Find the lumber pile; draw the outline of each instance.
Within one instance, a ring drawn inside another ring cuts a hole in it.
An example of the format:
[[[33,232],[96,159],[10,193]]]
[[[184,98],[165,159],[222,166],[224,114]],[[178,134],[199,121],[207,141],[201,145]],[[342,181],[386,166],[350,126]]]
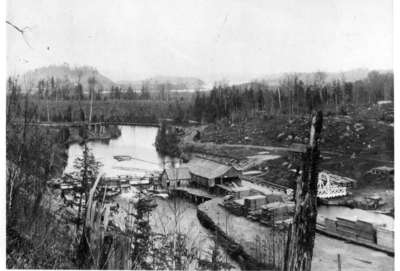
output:
[[[377,227],[376,232],[376,234],[377,244],[386,247],[394,249],[394,231],[381,227]]]
[[[337,217],[337,220],[330,219],[325,217],[325,227],[328,232],[339,234],[344,237],[350,238],[361,242],[376,243],[376,237],[377,231],[371,223],[360,220],[353,221],[345,218]],[[383,237],[383,243],[385,241]]]
[[[255,196],[250,196],[244,199],[244,205],[247,210],[253,210],[258,209],[263,205],[267,203],[267,199],[266,196],[260,195],[253,195]]]
[[[227,209],[232,213],[235,215],[240,216],[244,216],[245,214],[245,213],[241,204],[238,203],[234,200],[230,200],[228,201],[224,201],[224,202],[223,206]]]
[[[357,220],[356,222],[357,238],[358,240],[366,242],[371,242],[375,243],[376,234],[376,230],[371,223],[365,222],[366,221]]]
[[[264,224],[270,225],[274,222],[281,221],[285,221],[293,217],[294,209],[294,203],[290,202],[274,202],[272,203],[264,204],[258,209],[249,211],[247,217],[249,219],[255,221],[259,221]]]
[[[337,233],[345,237],[356,239],[357,235],[357,231],[356,229],[355,222],[344,218],[337,217],[336,226],[337,224],[336,229]]]
[[[325,218],[325,226],[326,228],[329,232],[336,233],[336,220],[328,219],[330,218]]]

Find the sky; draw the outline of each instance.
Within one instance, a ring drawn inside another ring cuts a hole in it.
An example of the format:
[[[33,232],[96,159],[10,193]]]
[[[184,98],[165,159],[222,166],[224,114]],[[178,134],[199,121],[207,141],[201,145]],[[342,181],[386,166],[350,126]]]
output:
[[[15,75],[42,66],[67,63],[72,66],[88,65],[94,67],[114,81],[125,80],[137,80],[156,75],[173,76],[191,76],[213,80],[225,78],[251,78],[256,76],[286,72],[343,71],[356,68],[383,69],[393,69],[393,4],[391,0],[282,0],[278,1],[260,0],[241,1],[237,0],[90,0],[7,0],[7,20],[24,30],[24,36],[14,28],[7,24],[7,74]]]

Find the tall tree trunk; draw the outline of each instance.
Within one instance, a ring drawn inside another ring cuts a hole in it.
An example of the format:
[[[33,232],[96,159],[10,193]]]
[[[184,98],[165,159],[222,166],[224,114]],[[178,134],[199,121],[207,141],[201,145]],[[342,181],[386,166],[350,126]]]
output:
[[[279,113],[281,113],[281,92],[279,86],[278,89],[278,94],[279,108]]]
[[[46,103],[47,117],[47,121],[50,122],[50,118],[49,109],[48,97],[46,97]]]
[[[296,204],[292,227],[289,231],[288,246],[287,254],[285,258],[284,271],[307,271],[311,270],[311,265],[313,253],[317,213],[317,192],[318,170],[318,164],[320,155],[318,147],[319,138],[322,128],[322,111],[313,114],[311,122],[310,141],[306,151],[303,156],[302,176],[297,180],[296,197]]]
[[[89,119],[88,121],[90,125],[92,117],[93,99],[93,90],[91,90],[90,93],[91,93],[90,96],[90,108]]]

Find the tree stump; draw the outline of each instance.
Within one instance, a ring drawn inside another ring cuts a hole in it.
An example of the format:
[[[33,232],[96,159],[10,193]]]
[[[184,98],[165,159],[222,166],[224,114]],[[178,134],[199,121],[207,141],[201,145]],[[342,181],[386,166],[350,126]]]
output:
[[[296,201],[295,212],[292,225],[288,233],[288,241],[285,262],[283,266],[283,270],[292,271],[307,271],[311,270],[311,265],[313,253],[315,235],[317,212],[317,193],[318,171],[318,165],[320,154],[318,147],[319,139],[322,128],[322,111],[313,113],[311,121],[310,140],[306,151],[302,156],[303,163],[302,168],[302,175],[297,179],[297,183],[295,199]]]

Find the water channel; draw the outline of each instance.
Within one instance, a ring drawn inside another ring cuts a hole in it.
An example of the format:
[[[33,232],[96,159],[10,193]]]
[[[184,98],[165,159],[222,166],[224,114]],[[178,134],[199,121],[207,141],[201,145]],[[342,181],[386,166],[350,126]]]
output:
[[[155,148],[154,143],[158,128],[152,127],[130,126],[120,126],[121,136],[108,142],[91,142],[87,144],[97,160],[103,164],[101,169],[107,176],[130,175],[143,176],[155,171],[160,172],[165,168],[174,167],[179,166],[179,161],[170,157],[163,157],[158,154]],[[174,217],[178,209],[180,216],[179,223],[180,231],[186,233],[191,239],[192,245],[206,250],[212,243],[212,234],[199,223],[196,214],[196,205],[182,200],[178,201],[178,207],[174,207],[171,200],[167,200],[157,199],[158,205],[151,215],[152,230],[160,233],[173,231],[175,227]],[[318,210],[319,214],[325,217],[335,218],[337,216],[350,218],[362,218],[363,220],[377,224],[382,224],[388,228],[393,228],[393,218],[377,213],[344,207],[335,206],[320,206]],[[64,172],[69,172],[74,171],[74,160],[78,157],[82,155],[82,146],[73,143],[69,148],[68,153],[68,162]],[[123,208],[128,209],[128,202],[131,196],[130,194],[121,194],[115,199]],[[128,155],[133,157],[134,159],[127,161],[118,161],[112,157],[116,155]],[[237,269],[239,269],[238,264],[223,252],[223,257]],[[317,240],[316,246],[321,246]],[[340,244],[346,243],[340,240]]]
[[[155,148],[154,143],[158,128],[153,127],[131,126],[119,126],[121,132],[121,136],[108,142],[89,142],[88,146],[98,162],[102,163],[101,171],[107,176],[111,177],[121,175],[132,175],[140,177],[156,171],[161,172],[164,168],[175,167],[179,166],[179,160],[169,157],[163,157],[158,154]],[[176,201],[176,204],[170,200],[157,199],[157,207],[152,213],[150,219],[152,230],[159,233],[170,233],[174,231],[175,227],[175,217],[178,217],[178,225],[180,232],[185,234],[189,237],[188,246],[200,248],[200,254],[206,256],[210,247],[213,243],[212,238],[212,233],[202,226],[197,218],[197,212],[196,205],[183,200]],[[68,154],[68,161],[64,172],[70,172],[74,171],[74,160],[82,155],[83,147],[78,144],[74,144],[69,147]],[[134,196],[134,193],[123,193],[114,199],[123,208],[128,211],[129,200]],[[237,263],[221,250],[223,259],[229,262],[236,269],[240,269]],[[129,155],[135,159],[120,162],[112,157],[117,155]]]

